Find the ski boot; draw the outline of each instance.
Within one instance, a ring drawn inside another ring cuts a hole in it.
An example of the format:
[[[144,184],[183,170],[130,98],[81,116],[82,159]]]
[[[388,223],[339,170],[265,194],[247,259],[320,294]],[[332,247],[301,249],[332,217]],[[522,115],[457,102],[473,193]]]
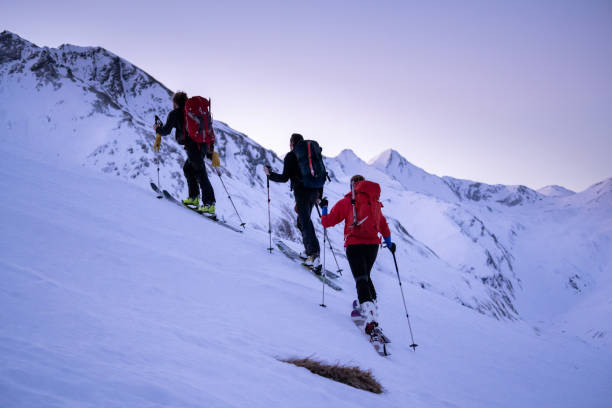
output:
[[[314,256],[308,256],[303,264],[309,267],[317,274],[321,274],[322,264],[321,266],[320,256],[316,256],[312,255]]]
[[[365,319],[366,324],[365,327],[365,331],[369,336],[373,333],[375,328],[378,327],[378,312],[375,304],[371,301],[367,301],[361,304],[361,312]]]
[[[195,197],[193,198],[189,197],[186,199],[182,200],[183,205],[189,206],[193,206],[198,207],[200,202],[199,201],[199,197]]]
[[[372,337],[377,337],[379,334],[378,323],[374,321],[365,324],[365,332]]]
[[[213,202],[212,204],[206,204],[201,206],[196,210],[200,213],[209,216],[215,216],[216,212],[215,206]]]

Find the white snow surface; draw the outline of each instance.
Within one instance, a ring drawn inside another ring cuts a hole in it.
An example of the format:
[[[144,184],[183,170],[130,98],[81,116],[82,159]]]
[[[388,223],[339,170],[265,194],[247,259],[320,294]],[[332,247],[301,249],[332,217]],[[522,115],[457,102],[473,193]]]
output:
[[[268,253],[267,200],[263,164],[282,170],[282,160],[224,122],[215,121],[222,164],[221,176],[248,228],[239,235],[163,200],[156,200],[148,184],[159,176],[161,185],[179,197],[186,194],[181,168],[185,154],[170,136],[164,139],[161,156],[152,152],[152,116],[157,112],[164,120],[170,106],[168,89],[132,64],[101,48],[63,46],[57,49],[40,48],[6,31],[0,34],[0,228],[0,361],[0,407],[73,406],[225,406],[546,407],[609,407],[612,403],[612,276],[612,179],[605,180],[578,194],[553,194],[520,186],[496,186],[428,174],[390,149],[368,164],[349,150],[325,160],[332,180],[324,189],[332,204],[346,193],[349,178],[358,173],[381,184],[383,209],[398,247],[397,257],[418,350],[413,353],[393,259],[381,249],[372,275],[379,295],[382,328],[392,339],[392,357],[380,358],[348,317],[355,286],[341,249],[342,227],[328,230],[344,275],[340,280],[343,292],[325,291],[327,308],[321,308],[321,283],[278,252]],[[358,365],[373,372],[386,389],[382,395],[371,394],[319,377],[278,359],[309,356],[331,363]],[[292,198],[287,185],[271,183],[271,210],[273,234],[299,249]],[[209,171],[217,197],[218,214],[233,225],[239,223],[218,176]],[[327,248],[327,266],[336,269]],[[313,215],[320,238],[323,231]]]

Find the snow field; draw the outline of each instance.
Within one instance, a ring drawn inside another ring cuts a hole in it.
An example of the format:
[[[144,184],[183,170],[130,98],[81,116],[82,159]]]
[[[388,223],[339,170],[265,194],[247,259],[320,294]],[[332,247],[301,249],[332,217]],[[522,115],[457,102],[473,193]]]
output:
[[[2,274],[0,285],[0,360],[0,406],[237,406],[340,406],[443,407],[454,406],[607,406],[612,396],[608,386],[612,367],[610,356],[576,340],[537,335],[526,324],[495,321],[414,285],[404,285],[418,349],[412,353],[395,271],[375,272],[374,279],[379,294],[382,326],[392,339],[392,357],[380,358],[348,317],[354,293],[353,282],[345,263],[342,294],[326,289],[327,309],[320,308],[321,283],[278,252],[267,253],[268,234],[247,230],[243,235],[227,230],[163,200],[156,200],[152,192],[116,178],[84,169],[45,163],[26,152],[3,148],[0,166]],[[281,358],[306,357],[369,368],[386,389],[381,397],[313,375],[309,371],[277,361]],[[381,250],[379,260],[391,257]],[[400,258],[400,268],[410,269]]]

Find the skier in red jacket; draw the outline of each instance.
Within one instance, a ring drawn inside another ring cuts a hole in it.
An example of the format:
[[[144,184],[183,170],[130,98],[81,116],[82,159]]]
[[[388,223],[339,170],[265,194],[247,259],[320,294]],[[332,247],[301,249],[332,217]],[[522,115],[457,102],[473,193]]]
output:
[[[356,175],[351,178],[351,192],[335,204],[328,215],[328,203],[325,198],[320,201],[322,213],[321,223],[325,228],[334,226],[345,220],[344,232],[346,253],[349,264],[356,283],[357,294],[361,308],[361,312],[366,318],[365,332],[370,335],[374,328],[378,326],[378,317],[376,301],[376,292],[370,276],[370,272],[377,257],[378,247],[381,242],[379,232],[383,237],[388,249],[394,254],[396,246],[391,240],[389,227],[386,220],[381,211],[382,205],[379,201],[380,193],[380,186],[376,183],[366,180],[360,175]]]

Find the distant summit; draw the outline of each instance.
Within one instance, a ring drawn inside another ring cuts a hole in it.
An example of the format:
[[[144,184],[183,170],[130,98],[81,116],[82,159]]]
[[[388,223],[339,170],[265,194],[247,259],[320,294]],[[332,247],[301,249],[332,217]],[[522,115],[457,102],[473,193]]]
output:
[[[398,152],[392,149],[387,149],[377,156],[370,160],[370,165],[389,175],[396,180],[406,189],[427,195],[441,198],[447,201],[454,201],[458,199],[442,178],[431,174],[411,163]]]
[[[543,195],[550,197],[564,197],[576,194],[575,192],[558,185],[548,185],[536,191]]]
[[[336,159],[343,161],[358,161],[362,162],[363,160],[358,157],[351,149],[343,149],[336,157]]]

